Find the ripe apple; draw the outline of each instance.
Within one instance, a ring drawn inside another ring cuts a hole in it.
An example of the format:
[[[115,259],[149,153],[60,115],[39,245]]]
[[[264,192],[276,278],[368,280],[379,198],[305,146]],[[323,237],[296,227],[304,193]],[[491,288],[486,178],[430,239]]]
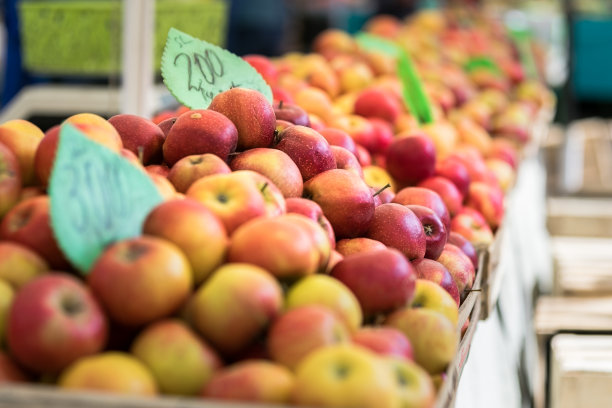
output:
[[[291,286],[286,296],[285,309],[289,310],[308,305],[319,305],[324,306],[337,314],[349,331],[354,332],[361,326],[363,318],[361,308],[357,299],[347,286],[337,279],[321,274],[308,276],[303,278]]]
[[[299,197],[291,197],[285,200],[286,204],[286,210],[288,214],[291,213],[301,214],[317,222],[327,235],[331,248],[334,249],[336,244],[335,235],[330,222],[323,214],[321,207],[314,201]]]
[[[333,107],[331,97],[324,91],[316,87],[306,85],[306,86],[298,90],[294,95],[295,104],[301,107],[309,113],[310,125],[312,127],[316,125],[317,121],[313,119],[312,115],[314,114],[324,122],[327,122],[328,117],[332,116]]]
[[[151,172],[147,171],[148,175],[157,189],[164,201],[176,198],[178,194],[182,194],[183,193],[178,193],[170,181],[163,175],[156,172]]]
[[[368,186],[380,189],[388,185],[391,192],[395,192],[395,183],[391,176],[383,167],[376,165],[369,165],[363,167],[364,180]]]
[[[460,303],[460,297],[458,289],[453,277],[445,266],[438,262],[431,259],[424,258],[412,261],[412,265],[416,272],[418,279],[426,279],[434,282],[440,286],[448,292],[454,300],[458,307]]]
[[[219,157],[211,153],[192,155],[184,157],[175,163],[169,171],[167,175],[168,180],[173,184],[177,192],[186,193],[190,186],[197,180],[203,177],[214,174],[227,174],[231,172],[230,167]]]
[[[388,327],[372,326],[364,326],[354,333],[352,337],[352,342],[368,349],[382,356],[387,356],[404,360],[413,360],[413,351],[410,342],[402,332],[396,329]]]
[[[126,114],[119,114],[108,119],[108,122],[116,129],[120,136],[124,147],[137,155],[141,160],[144,165],[161,162],[162,157],[162,148],[165,138],[165,136],[161,128],[151,121],[141,116]]]
[[[476,247],[484,247],[490,245],[493,240],[493,234],[491,229],[482,215],[478,211],[468,207],[464,207],[451,221],[451,231],[460,234]]]
[[[36,178],[42,186],[47,186],[54,160],[59,139],[60,125],[55,125],[47,130],[39,143],[34,156],[34,167],[36,175]]]
[[[267,57],[262,55],[256,54],[249,54],[241,57],[252,66],[263,78],[269,85],[273,85],[277,82],[278,70],[273,62]]]
[[[439,312],[445,316],[456,326],[458,322],[458,304],[448,292],[437,283],[426,279],[417,279],[415,289],[415,294],[409,306],[412,308],[423,308],[433,310]]]
[[[187,298],[193,285],[193,274],[187,258],[175,244],[160,238],[149,236],[142,236],[115,242],[107,247],[94,263],[88,276],[88,283],[94,294],[114,321],[127,326],[138,326],[168,316],[177,310]]]
[[[6,385],[8,383],[19,383],[28,381],[28,377],[24,371],[13,360],[7,352],[0,350],[0,384]]]
[[[114,351],[107,352],[82,358],[76,361],[63,372],[58,381],[59,387],[65,389],[99,391],[129,395],[150,396],[157,395],[158,391],[156,382],[152,374],[142,362],[127,353]]]
[[[328,142],[331,146],[338,146],[343,147],[352,153],[356,155],[356,148],[354,140],[351,137],[346,131],[336,128],[330,127],[326,127],[318,131]]]
[[[514,182],[515,176],[515,171],[510,164],[506,161],[502,159],[494,158],[490,158],[485,161],[486,166],[491,172],[494,176],[500,188],[505,192],[509,190],[512,186]]]
[[[389,146],[392,142],[394,138],[394,132],[393,127],[390,123],[378,118],[370,118],[369,120],[372,125],[374,129],[374,140],[375,140],[372,152],[374,154],[379,154],[386,159],[386,152]]]
[[[170,167],[184,157],[197,154],[211,153],[217,155],[223,160],[227,160],[229,154],[236,149],[238,138],[238,130],[232,121],[225,116],[213,110],[192,110],[180,115],[170,130],[163,144],[163,158]]]
[[[334,249],[332,249],[328,263],[324,273],[328,275],[332,272],[331,271],[335,265],[341,261],[344,257],[343,255],[338,252]]]
[[[400,251],[392,248],[387,248],[359,253],[347,256],[334,267],[331,274],[334,278],[338,279],[351,289],[359,301],[364,315],[371,316],[380,313],[387,313],[405,305],[412,299],[416,274],[411,265]]]
[[[24,186],[30,186],[36,184],[36,179],[34,163],[34,159],[38,146],[45,134],[35,125],[28,121],[20,119],[15,119],[6,122],[0,125],[0,143],[12,151],[19,164],[19,172]]]
[[[303,183],[302,176],[298,167],[289,155],[278,149],[266,148],[253,148],[240,153],[232,157],[230,162],[230,166],[233,171],[240,170],[252,170],[265,176],[273,182],[275,186],[279,188],[284,197],[301,197],[303,189]]]
[[[273,360],[293,370],[308,354],[321,347],[349,341],[350,337],[349,332],[341,318],[332,310],[322,305],[304,305],[289,310],[277,318],[272,324],[268,332],[267,339],[268,350]]]
[[[450,214],[440,195],[434,191],[423,187],[406,187],[399,191],[398,191],[393,200],[394,203],[405,205],[421,205],[430,208],[440,219],[448,231],[450,228]]]
[[[7,328],[7,341],[13,357],[25,367],[39,374],[56,374],[78,359],[101,351],[106,344],[107,334],[107,320],[96,300],[85,286],[78,279],[66,274],[55,273],[42,276],[34,279],[17,292],[8,315]]]
[[[459,248],[454,245],[447,243],[443,251],[437,261],[446,267],[452,276],[457,286],[457,288],[462,299],[467,295],[467,291],[471,290],[475,277],[475,269],[470,259]]]
[[[381,249],[387,248],[387,246],[381,242],[377,240],[369,238],[363,237],[356,237],[358,238],[345,239],[339,240],[336,244],[336,250],[342,255],[346,257],[352,254],[364,252],[372,250]]]
[[[70,268],[68,262],[59,248],[50,225],[50,200],[47,195],[30,198],[21,202],[14,207],[5,215],[0,224],[0,239],[17,243],[29,248],[44,258],[51,268],[59,270],[64,270]]]
[[[448,239],[448,232],[439,217],[430,208],[420,205],[406,205],[405,207],[411,210],[421,223],[425,236],[426,251],[424,257],[431,259],[437,259],[442,251]]]
[[[359,162],[362,166],[363,167],[368,166],[373,164],[372,157],[371,155],[365,147],[359,144],[356,144],[356,156]]]
[[[0,348],[3,347],[5,342],[6,324],[8,318],[8,314],[14,298],[15,294],[15,290],[7,281],[0,279]]]
[[[497,137],[493,139],[491,149],[489,153],[488,158],[495,159],[500,159],[508,163],[512,168],[516,170],[519,162],[519,156],[516,144],[508,139],[501,137]]]
[[[295,125],[310,126],[310,121],[308,113],[303,109],[299,106],[295,104],[281,100],[273,106],[276,120],[282,120],[287,121]]]
[[[459,339],[456,327],[447,317],[437,311],[424,308],[400,308],[385,320],[384,325],[398,329],[408,337],[413,347],[415,362],[432,375],[443,372],[455,356],[458,348]]]
[[[320,205],[324,214],[330,222],[336,235],[336,239],[349,238],[360,236],[366,232],[374,215],[374,201],[369,188],[362,179],[347,170],[333,169],[321,173],[304,183],[304,191],[305,195]]]
[[[310,128],[303,126],[296,125],[285,129],[279,134],[274,147],[286,153],[295,163],[299,169],[303,179],[305,181],[324,171],[336,168],[334,156],[329,144],[318,132]]]
[[[452,182],[461,194],[463,199],[467,196],[471,179],[467,169],[461,161],[451,156],[440,161],[436,164],[435,171],[435,175],[438,176],[444,177]]]
[[[433,141],[435,147],[438,160],[445,158],[454,150],[459,140],[457,132],[454,126],[447,121],[436,121],[431,123],[422,125],[423,132]]]
[[[370,118],[373,117],[380,118],[388,122],[393,123],[402,111],[402,106],[399,100],[392,94],[383,89],[376,87],[371,87],[359,91],[354,107],[355,114]]]
[[[201,392],[202,397],[218,400],[225,400],[242,401],[254,403],[275,404],[286,404],[290,403],[295,380],[292,372],[287,368],[279,364],[267,360],[255,359],[253,360],[239,361],[216,372]]]
[[[152,373],[159,387],[159,391],[165,394],[186,395],[197,395],[221,366],[222,362],[216,352],[183,322],[177,319],[163,319],[148,326],[138,335],[131,347],[130,353],[144,363]]]
[[[174,244],[181,250],[186,257],[191,267],[194,282],[197,286],[208,277],[212,271],[219,267],[225,261],[229,241],[225,227],[218,217],[200,203],[190,198],[168,200],[155,207],[148,215],[143,224],[143,234],[165,239]]]
[[[0,141],[0,219],[12,209],[18,203],[22,189],[22,181],[21,172],[17,158],[13,152]]]
[[[471,182],[467,199],[466,206],[473,208],[480,212],[483,216],[492,230],[496,230],[500,225],[504,215],[504,197],[503,192],[500,188],[496,188],[484,182]]]
[[[397,182],[402,185],[415,185],[421,181],[433,175],[435,170],[436,156],[435,146],[431,140],[425,134],[416,132],[411,132],[403,137],[399,137],[395,138],[388,148],[386,159],[386,169]]]
[[[262,93],[257,91],[245,88],[235,87],[216,95],[213,99],[208,109],[222,114],[231,120],[237,128],[238,134],[237,150],[240,151],[258,147],[268,147],[273,143],[276,117],[274,109]]]
[[[298,405],[328,407],[356,407],[369,408],[398,406],[396,381],[392,372],[383,360],[374,353],[360,346],[348,343],[320,348],[308,355],[299,365],[295,371],[296,379],[293,396],[293,402]]]
[[[358,176],[358,177],[363,178],[363,172],[362,167],[358,161],[355,155],[346,149],[342,147],[338,146],[329,146],[332,152],[338,169],[343,169],[351,172]]]
[[[421,181],[418,185],[418,187],[427,188],[434,191],[440,195],[448,210],[451,217],[458,213],[462,207],[463,199],[464,197],[453,182],[444,177],[438,176],[434,176]]]
[[[426,408],[434,406],[436,397],[436,391],[431,377],[428,372],[412,361],[393,359],[388,359],[388,363],[395,374],[396,380],[399,390],[398,389],[399,404],[403,407]]]
[[[318,259],[318,272],[325,272],[328,268],[328,263],[331,255],[332,247],[327,231],[318,223],[310,218],[301,214],[290,213],[285,215],[284,217],[287,221],[295,224],[302,228],[308,233],[319,256]]]
[[[329,120],[329,124],[331,127],[339,129],[349,134],[355,144],[361,145],[369,152],[378,151],[376,130],[370,121],[364,117],[358,115],[350,114],[348,115],[337,115]]]
[[[410,260],[424,257],[426,253],[427,238],[424,226],[417,215],[407,206],[394,203],[386,203],[376,207],[373,218],[366,234],[367,237],[381,242],[389,247],[398,249],[402,253]],[[433,231],[431,236],[439,236],[440,231]]]
[[[451,231],[447,242],[454,245],[461,249],[464,254],[466,254],[471,261],[476,271],[478,268],[478,254],[474,246],[463,236],[455,231]]]
[[[193,326],[200,333],[220,352],[227,356],[235,355],[245,350],[265,331],[268,326],[281,312],[283,301],[283,296],[281,286],[269,272],[255,265],[235,263],[229,263],[222,266],[212,274],[210,278],[199,287],[190,303]],[[240,298],[240,302],[235,301]]]
[[[69,117],[62,123],[69,123],[85,134],[90,139],[118,153],[123,146],[121,138],[119,134],[113,126],[104,118],[98,115],[90,113],[79,113]]]

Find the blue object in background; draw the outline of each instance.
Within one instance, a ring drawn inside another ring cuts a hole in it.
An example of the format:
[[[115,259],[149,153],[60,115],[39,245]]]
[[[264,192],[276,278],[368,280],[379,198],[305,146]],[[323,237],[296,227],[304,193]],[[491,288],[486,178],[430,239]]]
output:
[[[573,28],[573,63],[572,67],[573,89],[576,99],[581,100],[604,101],[612,101],[612,16],[577,16]]]
[[[29,82],[28,75],[22,70],[21,61],[19,27],[19,23],[16,4],[18,0],[5,0],[2,2],[6,31],[6,44],[5,67],[1,97],[1,106],[5,106],[19,91],[25,85]]]

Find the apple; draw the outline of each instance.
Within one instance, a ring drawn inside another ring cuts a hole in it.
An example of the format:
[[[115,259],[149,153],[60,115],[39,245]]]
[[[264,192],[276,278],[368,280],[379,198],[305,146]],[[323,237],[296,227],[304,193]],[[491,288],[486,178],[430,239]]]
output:
[[[242,401],[254,403],[275,404],[286,404],[290,403],[295,381],[293,373],[287,368],[279,364],[270,361],[257,359],[239,361],[216,372],[200,393],[206,399]]]
[[[334,28],[329,28],[318,33],[313,42],[312,46],[312,50],[323,55],[330,55],[347,53],[351,54],[358,50],[357,42],[346,32],[340,29]]]
[[[319,204],[324,214],[330,222],[336,235],[336,239],[351,238],[363,235],[368,229],[374,214],[374,200],[369,188],[361,178],[346,170],[340,169],[333,169],[318,174],[304,184],[304,195]]]
[[[504,214],[504,196],[501,188],[496,188],[484,182],[471,182],[467,199],[466,206],[473,208],[480,212],[484,217],[491,229],[494,230],[498,228],[502,221]]]
[[[256,54],[250,54],[242,56],[245,61],[249,63],[263,78],[269,85],[273,85],[277,82],[278,71],[274,63],[267,57],[262,55]]]
[[[310,126],[310,120],[307,112],[299,106],[295,104],[281,100],[273,106],[276,120],[283,120],[291,123],[295,125]]]
[[[326,127],[318,131],[328,142],[332,146],[339,146],[344,148],[351,152],[351,153],[356,154],[356,148],[354,140],[351,137],[346,131],[336,128],[330,127]]]
[[[66,369],[61,375],[58,381],[58,386],[63,389],[78,390],[100,391],[120,394],[146,396],[153,396],[158,394],[157,384],[153,375],[142,362],[127,353],[114,351],[110,351],[79,359]]]
[[[234,356],[246,350],[258,337],[264,333],[268,326],[281,312],[283,301],[282,288],[276,279],[266,270],[254,265],[238,263],[226,263],[214,272],[209,279],[198,288],[190,302],[191,319],[194,328],[220,352],[227,356]],[[240,298],[240,302],[235,301]]]
[[[451,220],[451,231],[460,234],[476,247],[485,247],[491,244],[493,240],[493,234],[491,229],[481,213],[471,208],[465,207]]]
[[[329,257],[330,246],[327,236],[316,222],[304,216],[293,214],[288,214],[272,218],[258,217],[243,224],[232,234],[228,255],[228,262],[242,262],[256,265],[265,269],[274,276],[281,279],[287,278],[292,279],[313,274],[324,268]],[[291,217],[300,216],[303,221],[311,223],[318,230],[323,237],[323,242],[327,247],[327,259],[323,260],[320,252],[316,246],[311,231],[302,225],[292,221]]]
[[[167,136],[170,130],[176,121],[177,117],[172,114],[170,116],[162,121],[157,123],[157,126],[161,129],[165,139]],[[155,122],[154,119],[153,122]]]
[[[324,273],[328,275],[332,272],[331,271],[335,265],[341,261],[344,257],[343,255],[338,252],[334,249],[332,249],[328,263]]]
[[[338,169],[343,169],[351,172],[358,176],[358,177],[363,178],[363,172],[362,167],[353,153],[342,147],[338,146],[329,146],[332,152]]]
[[[167,177],[156,172],[151,172],[147,171],[148,175],[162,197],[164,201],[176,198],[178,194],[182,194],[183,193],[178,193],[172,184],[167,178]]]
[[[108,119],[108,122],[116,129],[120,136],[124,147],[137,155],[141,160],[144,165],[152,163],[160,162],[162,158],[162,147],[164,143],[165,137],[164,133],[161,128],[151,121],[145,118],[136,115],[126,114],[119,114]]]
[[[18,203],[22,189],[22,181],[21,172],[17,158],[13,152],[0,141],[0,219],[12,209]]]
[[[434,282],[440,286],[449,293],[457,305],[458,306],[461,300],[457,286],[453,277],[445,266],[438,262],[431,259],[424,258],[412,261],[412,265],[416,272],[418,279],[426,279]]]
[[[356,156],[359,162],[362,166],[363,167],[368,166],[373,164],[372,156],[364,146],[357,144],[356,145]]]
[[[382,356],[392,357],[396,359],[407,360],[413,360],[413,351],[410,342],[402,332],[396,329],[388,327],[372,326],[365,326],[356,331],[352,336],[352,342],[368,349]]]
[[[13,360],[7,352],[0,350],[0,384],[6,385],[8,383],[19,383],[28,381],[28,377],[24,371]]]
[[[362,168],[364,176],[365,181],[368,186],[380,189],[388,185],[390,192],[395,192],[395,183],[391,176],[383,167],[376,165],[369,165]]]
[[[399,404],[403,407],[424,408],[433,407],[436,399],[436,391],[431,377],[428,372],[412,361],[393,359],[388,359],[388,363],[395,374],[397,384],[399,389],[398,394]]]
[[[46,131],[43,138],[40,141],[36,150],[34,158],[34,167],[36,175],[36,179],[40,182],[42,186],[47,186],[54,160],[59,139],[60,125],[55,125]]]
[[[273,360],[291,369],[295,369],[302,359],[315,350],[322,347],[349,341],[351,335],[341,319],[333,310],[321,305],[304,305],[286,311],[273,322],[268,332],[267,339],[268,350]]]
[[[399,191],[398,191],[393,200],[394,203],[405,205],[421,205],[430,208],[440,219],[448,231],[450,228],[450,214],[440,195],[434,191],[423,187],[406,187]]]
[[[221,361],[217,353],[183,322],[177,319],[163,319],[152,324],[142,330],[131,346],[130,353],[144,363],[152,373],[159,387],[159,391],[165,394],[186,395],[197,395],[221,366]]]
[[[507,192],[513,186],[515,178],[515,171],[510,164],[506,161],[502,159],[491,158],[484,161],[487,167],[494,176],[497,182],[493,185],[499,185],[503,192]]]
[[[300,170],[291,157],[282,151],[277,149],[265,148],[253,148],[240,153],[232,157],[230,163],[230,168],[235,171],[238,170],[252,170],[265,176],[273,182],[279,189],[284,197],[301,197],[303,189],[303,182]]]
[[[160,238],[149,236],[142,236],[115,242],[108,246],[91,267],[88,277],[88,284],[94,294],[114,321],[127,326],[139,326],[170,315],[176,311],[185,301],[189,295],[193,284],[193,274],[187,258],[175,244]]]
[[[402,106],[400,101],[392,94],[383,89],[375,87],[372,87],[361,90],[358,94],[354,107],[354,112],[359,115],[369,118],[373,117],[382,119],[388,122],[393,123],[402,111]]]
[[[475,269],[470,259],[457,246],[447,243],[444,249],[437,261],[446,267],[452,276],[457,286],[461,298],[463,299],[472,286],[475,278]]]
[[[400,251],[392,248],[388,248],[354,254],[347,256],[332,269],[331,275],[342,282],[351,289],[359,301],[364,315],[371,316],[381,313],[388,313],[408,303],[412,299],[416,278],[416,274],[410,263]]]
[[[365,24],[364,29],[367,32],[380,37],[391,39],[395,39],[401,30],[403,22],[396,16],[385,14],[378,14],[368,19]]]
[[[383,359],[379,357],[374,353],[360,346],[348,343],[319,348],[307,356],[298,366],[295,371],[296,379],[292,402],[298,405],[326,407],[355,407],[370,408],[399,406],[397,392],[397,387],[395,377]]]
[[[176,162],[168,172],[167,177],[175,188],[177,192],[186,193],[190,186],[197,180],[203,177],[214,174],[227,174],[232,171],[228,165],[219,157],[211,153],[191,155],[182,158]]]
[[[294,213],[303,215],[317,222],[319,225],[325,232],[329,240],[330,246],[333,250],[336,245],[335,234],[330,222],[323,214],[321,207],[314,201],[299,197],[290,197],[285,200],[287,213]]]
[[[461,249],[464,254],[466,254],[471,261],[476,271],[478,268],[478,253],[472,243],[468,241],[465,237],[455,231],[451,231],[447,242],[454,245]]]
[[[333,106],[330,96],[324,91],[316,87],[306,85],[306,86],[299,90],[294,95],[294,102],[309,114],[310,124],[311,127],[316,126],[317,121],[313,119],[312,115],[315,115],[325,123],[327,122],[328,117],[332,117]]]
[[[346,257],[352,254],[364,252],[379,249],[385,249],[388,247],[380,241],[374,239],[363,237],[358,237],[356,238],[346,239],[342,239],[336,242],[336,250],[342,255]]]
[[[335,69],[339,80],[341,91],[344,93],[355,91],[359,91],[371,85],[374,79],[374,72],[366,62],[358,59],[357,59],[347,64],[343,64]]]
[[[438,161],[447,157],[455,148],[459,140],[459,137],[455,128],[449,121],[437,121],[432,123],[424,124],[422,127],[423,132],[433,141],[436,151]]]
[[[170,167],[186,156],[208,153],[215,154],[225,161],[236,148],[238,140],[238,130],[232,121],[225,116],[213,110],[208,109],[187,111],[179,116],[167,135],[162,148],[164,160]]]
[[[306,181],[318,174],[328,170],[336,168],[334,156],[329,144],[318,132],[305,126],[296,125],[285,129],[279,134],[274,147],[286,153],[295,163],[299,169],[304,181]]]
[[[458,213],[462,207],[463,199],[464,197],[453,182],[444,177],[438,176],[433,176],[421,181],[418,185],[418,187],[423,187],[435,191],[442,199],[448,210],[451,217]]]
[[[366,234],[367,237],[381,242],[389,247],[398,249],[403,254],[410,260],[424,257],[426,253],[427,241],[426,230],[419,218],[411,209],[404,205],[393,203],[386,203],[376,207],[373,218]],[[433,231],[431,236],[439,236],[440,231]]]
[[[147,215],[142,228],[144,234],[164,239],[176,245],[186,257],[191,267],[194,284],[199,284],[207,278],[213,270],[217,268],[225,261],[229,240],[224,226],[217,216],[197,201],[189,198],[166,201],[158,205]]]
[[[333,246],[331,243],[329,235],[325,228],[321,228],[321,224],[302,214],[288,213],[284,217],[287,221],[295,224],[304,229],[309,235],[318,254],[318,272],[325,272],[328,268],[328,264]]]
[[[378,141],[375,126],[366,118],[358,115],[350,114],[348,115],[337,115],[329,120],[329,124],[331,127],[339,129],[349,134],[355,143],[362,146],[369,152],[378,151],[380,146],[376,145]]]
[[[384,321],[384,325],[398,329],[408,337],[413,347],[415,362],[432,375],[443,372],[455,356],[459,345],[459,339],[456,327],[448,318],[441,313],[434,310],[423,308],[401,308],[393,313]]]
[[[289,288],[286,296],[285,309],[289,310],[308,305],[318,305],[323,306],[336,313],[349,331],[354,332],[358,330],[362,323],[363,318],[361,308],[357,299],[350,289],[340,281],[327,275],[319,274],[315,274],[301,279]]]
[[[12,151],[19,165],[19,172],[24,186],[30,186],[36,184],[36,177],[34,163],[36,151],[40,142],[44,138],[44,133],[35,125],[28,121],[20,119],[16,119],[5,122],[0,126],[0,143]]]
[[[438,176],[444,177],[452,182],[461,194],[463,199],[467,196],[469,189],[469,185],[471,181],[471,178],[465,165],[459,160],[451,156],[440,161],[436,164],[435,171],[435,175]]]
[[[506,138],[500,137],[495,137],[492,141],[491,149],[489,153],[488,158],[493,159],[499,159],[504,161],[508,163],[512,168],[516,170],[519,162],[519,154],[515,143]]]
[[[14,207],[5,215],[0,224],[0,239],[17,243],[25,246],[44,258],[51,268],[59,270],[69,269],[70,266],[59,248],[50,225],[50,201],[49,196],[44,195],[27,199],[21,202]]]
[[[386,169],[399,184],[406,185],[416,185],[421,181],[433,175],[435,170],[436,156],[435,146],[429,137],[422,133],[412,132],[402,137],[397,137],[388,147],[386,159]]]
[[[237,150],[240,151],[258,147],[268,147],[272,144],[274,137],[275,122],[276,120],[274,109],[262,93],[257,91],[245,88],[235,87],[216,95],[211,102],[208,109],[222,114],[231,120],[237,128],[238,134]]]
[[[18,202],[21,202],[32,197],[41,196],[45,194],[45,192],[42,187],[38,186],[28,186],[30,187],[25,187],[21,189],[21,192],[20,197]]]
[[[156,164],[149,164],[151,165],[144,166],[144,170],[145,170],[147,174],[156,174],[161,176],[165,178],[167,178],[170,172],[170,168],[167,166],[163,164],[160,165]],[[122,156],[125,150],[125,152],[128,152],[133,156],[134,154],[130,152],[130,151],[126,149],[122,149]]]
[[[425,236],[426,251],[424,257],[431,259],[437,259],[442,251],[448,239],[448,232],[439,217],[430,208],[420,205],[406,205],[405,207],[412,211],[419,220],[422,226]]]
[[[14,298],[15,294],[15,290],[7,281],[0,279],[0,348],[3,347],[5,342],[6,324],[8,318],[8,314]]]
[[[90,139],[118,153],[123,146],[121,138],[119,134],[113,126],[104,118],[98,115],[90,113],[81,113],[70,116],[62,124],[69,123],[85,134]]]
[[[369,120],[372,125],[374,129],[374,144],[372,147],[372,153],[377,154],[381,154],[383,158],[386,158],[386,152],[389,146],[393,142],[394,136],[394,132],[393,127],[390,123],[378,118],[370,118]]]
[[[437,283],[427,279],[417,279],[415,289],[415,294],[409,306],[412,308],[423,308],[433,310],[442,314],[446,317],[456,326],[458,322],[458,304],[448,292]]]
[[[6,330],[8,345],[12,355],[23,366],[39,374],[56,374],[78,359],[101,351],[106,343],[108,326],[106,318],[97,302],[85,285],[72,276],[61,273],[54,273],[35,278],[16,293],[8,317]]]

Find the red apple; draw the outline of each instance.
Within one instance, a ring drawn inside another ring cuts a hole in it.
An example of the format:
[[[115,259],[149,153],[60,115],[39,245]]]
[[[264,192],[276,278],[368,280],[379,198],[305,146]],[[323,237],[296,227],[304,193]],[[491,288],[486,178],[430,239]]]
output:
[[[440,219],[430,208],[419,205],[406,205],[406,207],[414,213],[420,221],[425,234],[426,249],[424,257],[430,259],[437,259],[443,250],[448,238],[448,232]]]
[[[399,100],[392,94],[384,90],[384,89],[372,87],[373,88],[367,88],[359,92],[355,101],[354,112],[359,115],[370,118],[373,117],[380,118],[388,122],[393,123],[402,111],[402,106]]]
[[[422,133],[412,132],[405,136],[396,138],[388,148],[386,160],[386,169],[397,182],[403,185],[415,185],[426,178],[432,176],[435,170],[436,156],[435,147],[431,139]]]
[[[276,120],[283,120],[291,123],[295,125],[310,126],[310,121],[308,113],[302,108],[295,104],[284,101],[280,101],[274,104],[274,111]]]
[[[364,167],[368,166],[372,164],[372,157],[371,155],[365,147],[359,144],[356,144],[355,149],[356,154],[355,154],[360,164]]]
[[[22,183],[21,172],[17,158],[14,153],[10,150],[2,143],[0,143],[0,219],[11,209],[12,209],[19,200],[22,188]]]
[[[278,86],[272,86],[271,89],[272,89],[273,99],[275,103],[278,102],[283,101],[289,103],[294,103],[294,99],[291,93],[287,90]]]
[[[349,171],[353,173],[363,179],[363,172],[362,168],[354,154],[342,147],[338,146],[329,146],[332,152],[338,169],[343,169]]]
[[[412,265],[416,271],[418,279],[426,279],[435,282],[448,292],[458,305],[460,304],[460,295],[456,284],[452,276],[446,267],[440,263],[431,259],[424,258],[412,261]]]
[[[124,147],[131,151],[139,157],[144,165],[156,162],[160,162],[162,158],[162,147],[165,139],[165,135],[159,126],[147,119],[136,115],[124,114],[120,114],[112,117],[107,121],[116,129],[120,136]]]
[[[231,172],[230,167],[221,158],[214,154],[210,153],[204,153],[206,154],[190,155],[182,158],[174,164],[167,174],[167,178],[173,185],[178,193],[186,193],[190,186],[197,180],[203,177],[214,174],[227,174]]]
[[[470,259],[457,247],[451,244],[447,244],[437,261],[447,268],[457,285],[457,288],[462,299],[467,295],[473,284],[475,276],[475,269]]]
[[[415,213],[406,206],[394,203],[380,204],[375,210],[374,215],[366,235],[367,237],[381,242],[389,247],[397,249],[409,259],[416,259],[424,257],[426,253],[426,236],[423,225]]]
[[[343,239],[339,240],[336,244],[336,249],[339,253],[345,257],[352,254],[364,252],[372,250],[381,249],[385,249],[388,247],[381,242],[370,238],[362,237],[356,237],[358,238],[347,239]]]
[[[448,239],[448,243],[455,245],[465,253],[472,262],[476,271],[478,268],[478,254],[473,244],[469,241],[462,235],[454,231],[451,231]]]
[[[504,215],[504,199],[503,192],[500,188],[496,188],[486,183],[480,182],[472,182],[470,185],[469,192],[466,203],[466,206],[476,209],[485,217],[485,219],[492,230],[497,229],[501,223]]]
[[[352,153],[356,155],[356,147],[355,143],[351,137],[346,131],[340,129],[329,127],[327,127],[319,131],[319,132],[328,142],[331,146],[338,146],[343,147],[348,150]]]
[[[455,184],[447,178],[439,176],[433,176],[421,181],[418,185],[418,187],[428,188],[438,193],[444,202],[449,212],[451,217],[458,213],[462,207],[463,197],[462,193],[458,190]]]
[[[9,355],[7,352],[0,350],[0,384],[13,383],[19,383],[28,381],[28,377],[26,374],[16,363]]]
[[[375,129],[371,122],[367,118],[357,115],[345,115],[343,116],[336,116],[329,120],[329,126],[340,129],[346,132],[351,136],[355,143],[364,147],[369,152],[377,151],[377,137],[375,133]]]
[[[447,157],[436,164],[435,171],[435,175],[438,176],[444,177],[451,181],[462,195],[462,198],[467,197],[469,186],[471,179],[467,169],[459,159],[451,157]]]
[[[420,187],[407,187],[399,191],[398,191],[393,200],[393,202],[405,205],[413,205],[413,204],[425,206],[433,210],[443,223],[447,230],[449,230],[450,222],[450,215],[447,208],[439,194],[432,190]]]
[[[23,186],[31,186],[36,184],[36,179],[34,163],[35,155],[37,149],[40,142],[45,134],[34,124],[28,121],[21,119],[12,119],[0,125],[0,144],[12,151],[19,166],[19,172]],[[0,209],[0,216],[3,214]],[[5,154],[0,154],[1,157]]]
[[[381,159],[386,161],[386,152],[388,148],[393,141],[394,137],[394,133],[393,128],[391,124],[381,119],[376,118],[368,119],[374,128],[374,137],[375,141],[372,147],[372,153],[376,154],[380,154],[377,164],[384,165],[384,163],[380,163]]]
[[[249,54],[241,57],[252,66],[263,78],[269,85],[273,85],[277,82],[278,71],[274,63],[267,57],[262,55],[256,54]]]
[[[371,350],[379,355],[408,360],[413,360],[413,351],[410,342],[402,332],[396,329],[388,327],[380,327],[364,326],[352,335],[352,342]]]
[[[8,344],[12,355],[17,361],[36,373],[53,374],[58,373],[72,363],[82,357],[100,352],[106,344],[107,334],[107,322],[102,310],[87,288],[77,279],[67,274],[53,273],[36,278],[24,286],[16,295],[8,316],[7,335]]]
[[[299,197],[294,197],[286,199],[287,213],[292,213],[301,214],[311,219],[319,224],[326,234],[329,240],[332,250],[336,245],[335,234],[330,222],[323,214],[321,207],[314,201]]]
[[[468,207],[464,207],[452,220],[451,225],[451,230],[461,235],[477,248],[479,247],[488,246],[493,240],[493,234],[491,229],[482,215],[478,211]]]
[[[332,269],[331,275],[338,279],[351,289],[361,304],[364,315],[371,316],[381,313],[388,313],[402,307],[411,301],[413,296],[416,274],[411,265],[403,254],[397,250],[392,248],[368,251],[347,256]]]
[[[156,174],[165,178],[167,178],[169,174],[170,170],[166,165],[149,165],[145,167],[145,171],[150,175],[152,174]],[[122,151],[124,150],[123,148]]]

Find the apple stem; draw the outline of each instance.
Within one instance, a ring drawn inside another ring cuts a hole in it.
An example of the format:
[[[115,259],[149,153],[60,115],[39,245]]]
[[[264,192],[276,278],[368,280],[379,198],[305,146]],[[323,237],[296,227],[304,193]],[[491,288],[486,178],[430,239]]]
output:
[[[141,164],[143,164],[144,148],[143,146],[138,146],[137,150],[138,154],[138,159]]]
[[[279,109],[282,109],[283,107],[283,100],[280,100],[278,105]]]
[[[262,195],[263,194],[268,186],[268,182],[265,182],[260,191],[261,191]]]
[[[275,129],[274,132],[273,145],[275,145],[279,143],[280,141],[280,131],[277,129]]]
[[[381,188],[373,194],[373,197],[375,197],[391,186],[388,182],[386,185]]]

